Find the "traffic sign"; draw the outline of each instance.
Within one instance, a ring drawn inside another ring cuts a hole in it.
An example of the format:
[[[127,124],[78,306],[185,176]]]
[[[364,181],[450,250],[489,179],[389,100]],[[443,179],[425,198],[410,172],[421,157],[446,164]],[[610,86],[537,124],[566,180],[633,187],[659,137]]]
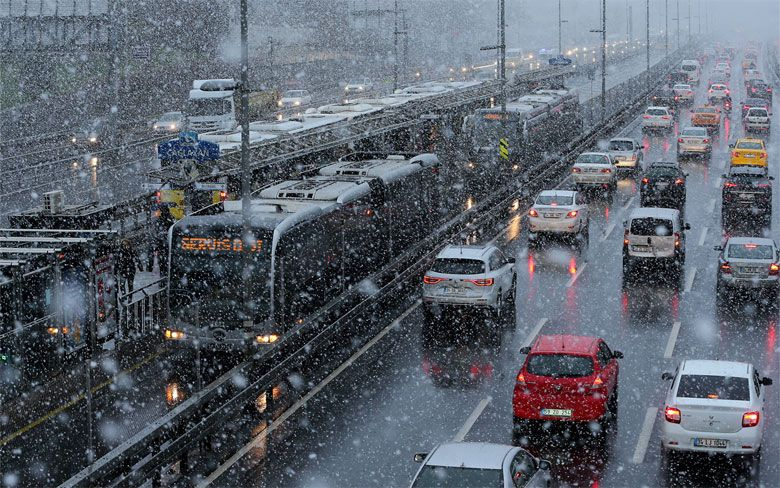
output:
[[[144,60],[150,60],[150,45],[138,45],[132,47],[131,54],[133,59]]]
[[[507,160],[509,159],[509,147],[508,140],[505,138],[500,138],[499,141],[499,155],[502,159]]]

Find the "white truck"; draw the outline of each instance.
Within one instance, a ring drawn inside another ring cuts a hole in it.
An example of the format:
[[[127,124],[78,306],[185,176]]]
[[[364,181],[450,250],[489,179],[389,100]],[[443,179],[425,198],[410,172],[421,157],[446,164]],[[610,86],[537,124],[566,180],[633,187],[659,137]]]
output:
[[[239,92],[236,88],[237,82],[233,79],[208,79],[206,80],[194,80],[185,106],[184,113],[188,123],[188,129],[198,132],[223,131],[230,131],[235,129],[238,124]],[[249,95],[250,120],[273,111],[279,94],[276,90],[263,89],[258,91],[252,91]]]

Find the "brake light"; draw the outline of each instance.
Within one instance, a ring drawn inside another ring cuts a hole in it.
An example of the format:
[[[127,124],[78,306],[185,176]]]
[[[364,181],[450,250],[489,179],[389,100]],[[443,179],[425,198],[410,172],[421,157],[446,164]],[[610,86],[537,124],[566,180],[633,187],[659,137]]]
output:
[[[601,173],[611,173],[611,169],[607,168],[603,168],[605,169],[601,169]]]
[[[676,102],[679,98],[679,96],[675,96],[674,99]]]
[[[707,92],[712,93],[713,91],[713,89],[709,89],[709,91]]]
[[[706,138],[702,140],[702,143],[708,143],[710,142],[708,138],[707,140]]]
[[[727,274],[731,274],[731,270],[730,263],[727,261],[722,261],[720,265],[720,269],[722,273]]]
[[[573,218],[577,216],[578,215],[578,211],[576,210],[575,210],[568,212],[566,215],[567,218]]]
[[[516,380],[518,384],[525,385],[525,379],[523,374],[522,371],[518,373]]]
[[[477,286],[491,286],[495,283],[493,278],[487,278],[485,279],[466,280]]]
[[[685,183],[684,179],[680,178],[678,178],[675,180],[675,184],[677,185],[681,185]]]
[[[776,275],[780,274],[780,264],[775,263],[771,263],[769,267],[769,275]]]
[[[743,110],[748,110],[750,107],[747,105],[746,104],[743,108]]]
[[[641,181],[643,185],[644,184],[648,184],[649,182],[649,178],[645,177],[643,177]]]
[[[579,168],[574,167],[573,169],[572,167],[572,172],[575,173],[580,173],[581,171],[581,169]]]
[[[666,421],[671,423],[675,423],[679,424],[681,421],[681,413],[679,409],[670,406],[666,406],[664,413]]]
[[[756,427],[759,423],[760,417],[760,413],[757,411],[753,411],[751,412],[747,412],[743,414],[742,421],[742,427]]]
[[[605,386],[603,380],[599,377],[601,376],[596,376],[592,385],[591,384],[591,389],[600,389],[605,388]]]
[[[220,201],[224,201],[227,200],[227,192],[223,190],[219,192],[219,199]]]
[[[532,217],[538,217],[538,212],[534,209],[533,208],[529,210],[528,214]]]
[[[679,232],[675,232],[674,235],[675,243],[675,247],[678,248],[680,247],[680,234]]]
[[[684,142],[683,138],[678,138],[677,142],[679,143],[683,143]]]
[[[649,115],[644,115],[643,118],[645,119],[649,119],[652,117]]]
[[[730,90],[726,89],[728,90],[725,90],[725,94],[728,95],[730,94]]]
[[[739,155],[741,154],[737,151],[732,151],[731,156],[734,158],[741,156]]]
[[[724,185],[725,188],[733,188],[738,186],[736,183],[732,182],[725,182]]]
[[[660,117],[664,120],[669,120],[670,118],[670,116],[667,115]]]
[[[624,246],[628,246],[629,245],[629,241],[628,237],[629,235],[629,231],[627,228],[624,232],[624,238],[623,242]]]
[[[768,157],[768,153],[766,152],[762,152],[761,154],[760,152],[760,157],[765,159],[766,158]]]
[[[426,284],[430,285],[437,284],[445,280],[445,278],[427,276],[426,274],[423,279],[423,283]]]

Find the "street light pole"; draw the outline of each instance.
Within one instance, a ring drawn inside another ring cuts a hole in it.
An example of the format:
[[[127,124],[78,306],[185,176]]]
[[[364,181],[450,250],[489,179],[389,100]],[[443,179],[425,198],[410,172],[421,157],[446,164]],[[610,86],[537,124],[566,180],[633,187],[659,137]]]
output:
[[[499,43],[498,47],[500,55],[500,69],[501,91],[501,104],[502,120],[505,124],[506,112],[506,71],[505,66],[506,56],[505,33],[506,24],[505,19],[505,0],[500,0],[499,7]]]
[[[241,146],[241,184],[242,206],[242,277],[243,307],[244,317],[243,324],[246,329],[251,328],[254,324],[254,314],[250,306],[251,292],[251,265],[248,251],[253,244],[254,237],[251,231],[250,167],[249,154],[249,100],[248,77],[248,26],[247,22],[248,0],[240,0],[240,41],[241,45],[240,102]]]
[[[597,33],[601,33],[602,37],[601,50],[601,120],[603,121],[606,116],[606,0],[602,0],[602,13],[601,17],[602,25],[600,30],[592,30],[589,32]]]
[[[679,0],[676,0],[676,4],[677,14],[676,18],[677,26],[677,48],[679,49],[681,45],[680,42],[680,17]]]
[[[688,0],[688,39],[689,43],[691,39],[691,1],[693,0]]]
[[[669,31],[668,20],[669,20],[668,15],[668,0],[665,0],[665,27],[664,31],[665,39],[665,55],[668,56],[669,48],[669,36],[668,29]]]
[[[649,17],[650,13],[649,6],[649,0],[646,0],[646,66],[648,73],[650,69],[650,28]]]
[[[398,37],[399,33],[398,28],[398,0],[395,0],[394,5],[394,53],[393,76],[393,90],[395,91],[398,87]]]

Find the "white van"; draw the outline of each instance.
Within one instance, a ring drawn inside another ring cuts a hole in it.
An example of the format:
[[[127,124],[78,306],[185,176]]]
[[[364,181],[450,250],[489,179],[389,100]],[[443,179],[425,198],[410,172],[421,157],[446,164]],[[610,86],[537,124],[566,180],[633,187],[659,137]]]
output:
[[[637,266],[656,264],[670,264],[675,273],[681,273],[685,260],[685,231],[690,229],[690,225],[682,223],[680,212],[675,209],[644,207],[633,210],[628,220],[624,222],[623,271],[625,277],[631,274]]]
[[[700,80],[701,76],[701,66],[697,60],[683,60],[681,63],[680,71],[687,74],[689,84],[698,84]]]

